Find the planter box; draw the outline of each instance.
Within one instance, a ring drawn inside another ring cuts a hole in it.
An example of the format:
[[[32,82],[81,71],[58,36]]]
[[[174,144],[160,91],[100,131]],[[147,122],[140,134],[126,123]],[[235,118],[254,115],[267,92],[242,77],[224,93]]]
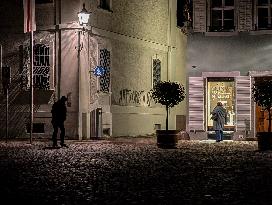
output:
[[[180,131],[178,130],[158,130],[156,131],[157,141],[157,146],[160,148],[176,148],[178,141],[178,136]]]

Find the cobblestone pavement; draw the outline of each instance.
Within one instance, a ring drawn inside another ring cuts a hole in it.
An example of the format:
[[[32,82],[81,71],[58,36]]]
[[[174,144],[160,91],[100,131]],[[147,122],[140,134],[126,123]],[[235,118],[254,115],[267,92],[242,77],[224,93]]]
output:
[[[177,149],[158,149],[154,140],[133,141],[125,140],[104,140],[83,142],[68,141],[69,148],[52,149],[49,142],[34,141],[31,146],[28,142],[0,142],[0,191],[2,199],[1,204],[111,204],[224,204],[242,204],[247,205],[254,204],[272,204],[272,152],[258,152],[256,142],[227,142],[213,143],[213,141],[179,141]]]

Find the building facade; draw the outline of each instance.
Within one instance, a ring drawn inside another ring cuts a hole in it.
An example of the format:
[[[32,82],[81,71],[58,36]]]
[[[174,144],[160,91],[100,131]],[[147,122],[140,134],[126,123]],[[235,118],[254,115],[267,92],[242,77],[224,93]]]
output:
[[[267,130],[268,123],[266,113],[253,102],[251,95],[251,91],[252,85],[256,79],[267,77],[271,77],[272,72],[270,52],[272,43],[271,38],[271,1],[251,0],[193,0],[193,23],[192,32],[188,37],[188,59],[187,63],[188,77],[188,86],[189,98],[187,129],[193,139],[202,139],[213,138],[214,132],[212,128],[212,122],[210,113],[218,101],[222,102],[227,110],[228,116],[227,124],[225,127],[225,133],[226,139],[243,139],[255,137],[255,132]]]
[[[155,83],[160,80],[166,80],[177,81],[186,86],[185,53],[187,38],[177,25],[177,16],[178,8],[176,0],[148,0],[142,1],[120,0],[36,0],[36,22],[37,28],[34,34],[34,59],[33,63],[34,93],[34,108],[33,131],[34,135],[40,137],[52,135],[51,116],[50,110],[53,102],[64,95],[68,97],[67,108],[68,106],[67,120],[65,124],[67,137],[73,139],[89,139],[93,137],[110,136],[136,136],[153,134],[157,128],[165,128],[165,108],[152,102],[150,90]],[[11,66],[11,83],[9,95],[9,137],[28,136],[29,130],[29,58],[30,52],[29,33],[23,33],[23,1],[13,0],[1,5],[1,13],[5,13],[0,23],[2,32],[0,42],[3,52],[3,65]],[[170,129],[186,129],[186,101],[182,103],[170,111]],[[82,8],[83,4],[91,13],[88,25],[84,27],[79,25],[77,14]],[[5,95],[1,92],[1,111],[5,113]],[[1,116],[1,132],[5,130],[5,114]]]

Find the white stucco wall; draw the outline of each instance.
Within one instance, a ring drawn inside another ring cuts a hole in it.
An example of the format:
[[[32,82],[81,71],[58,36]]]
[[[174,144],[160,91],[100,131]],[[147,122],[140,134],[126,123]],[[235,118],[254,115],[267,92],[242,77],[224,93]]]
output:
[[[163,130],[165,127],[165,109],[158,105],[153,104],[149,107],[143,102],[127,105],[120,101],[120,90],[127,89],[137,92],[143,91],[145,95],[150,91],[152,83],[151,77],[152,59],[157,56],[161,61],[162,80],[169,80],[183,82],[185,64],[184,53],[186,38],[176,27],[176,0],[112,0],[111,12],[98,8],[98,0],[85,1],[81,0],[60,0],[49,4],[37,5],[36,12],[37,31],[33,33],[51,32],[53,41],[55,78],[56,84],[56,97],[70,94],[71,105],[68,109],[68,114],[66,124],[67,136],[81,139],[89,136],[90,124],[90,113],[93,107],[103,106],[104,124],[111,124],[112,136],[141,135],[154,133],[154,124],[161,124]],[[111,52],[111,92],[108,96],[97,94],[97,99],[92,99],[92,94],[97,92],[93,82],[88,72],[97,65],[99,50],[105,48]],[[1,30],[6,31],[15,31],[22,34],[19,44],[30,36],[23,34],[23,16],[22,4],[18,5],[12,0],[5,7],[10,7],[11,3],[18,15],[4,16],[1,20]],[[78,19],[77,14],[82,8],[82,3],[86,3],[86,9],[92,12],[88,28],[90,37],[87,33],[79,39],[83,45],[80,55],[80,62],[78,66]],[[175,121],[176,115],[184,115],[185,104],[182,103],[170,112],[170,129],[175,129]],[[11,65],[18,67],[18,48],[11,49],[13,44],[10,40],[8,45],[4,45],[4,49],[10,48],[10,53],[17,53],[11,57],[7,58],[7,63],[14,61]],[[50,105],[46,109],[43,105],[40,109],[48,118],[50,114]],[[12,28],[6,23],[9,18],[11,20],[19,17],[22,21],[15,21]],[[0,34],[3,39],[7,37],[5,33]],[[147,101],[147,95],[140,99]],[[98,104],[92,107],[92,101]]]
[[[188,37],[188,61],[187,68],[191,75],[199,75],[200,72],[217,71],[240,71],[242,75],[247,75],[249,70],[271,70],[271,57],[270,57],[272,41],[271,40],[271,35],[250,35],[250,33],[241,33],[235,36],[205,36],[202,34],[196,33]],[[192,69],[192,65],[197,66],[196,69]]]

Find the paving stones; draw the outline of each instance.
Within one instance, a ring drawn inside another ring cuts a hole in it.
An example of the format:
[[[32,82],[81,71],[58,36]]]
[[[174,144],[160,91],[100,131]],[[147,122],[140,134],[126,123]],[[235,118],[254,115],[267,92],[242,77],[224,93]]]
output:
[[[18,202],[29,204],[270,204],[272,193],[272,152],[258,152],[256,142],[234,142],[230,141],[219,143],[214,143],[210,141],[179,141],[177,149],[158,149],[154,140],[141,141],[116,140],[112,141],[108,140],[82,142],[68,141],[69,148],[47,149],[49,142],[42,142],[34,141],[32,146],[25,142],[0,142],[0,191],[2,199],[8,200],[10,204]]]

